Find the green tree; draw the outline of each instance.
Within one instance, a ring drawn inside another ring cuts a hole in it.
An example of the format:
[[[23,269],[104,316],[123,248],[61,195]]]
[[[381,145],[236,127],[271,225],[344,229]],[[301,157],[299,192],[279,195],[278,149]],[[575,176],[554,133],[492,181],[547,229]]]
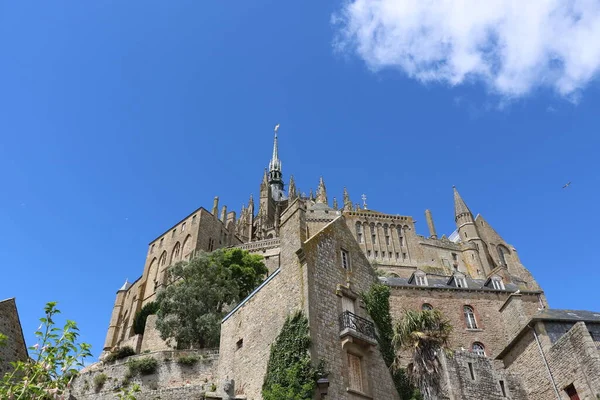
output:
[[[208,253],[200,253],[190,261],[178,263],[168,270],[169,285],[157,295],[158,311],[157,327],[163,340],[176,339],[179,348],[198,348],[217,347],[220,339],[220,323],[225,314],[225,308],[229,309],[237,304],[265,279],[267,269],[259,256],[251,255],[239,249],[226,249]]]
[[[135,314],[133,327],[135,334],[144,334],[147,317],[150,315],[156,314],[158,311],[158,303],[154,302],[150,302],[143,306],[141,310],[140,310]]]
[[[414,400],[420,400],[421,396],[417,389],[409,382],[405,368],[393,368],[396,357],[396,351],[393,344],[394,333],[389,304],[390,288],[386,285],[377,283],[372,285],[368,292],[362,293],[362,298],[365,304],[367,311],[373,320],[377,329],[376,336],[382,356],[387,367],[391,369],[392,379],[401,399]]]
[[[304,314],[300,311],[291,316],[288,316],[280,333],[272,346],[262,390],[263,400],[312,400],[317,379],[325,375],[323,362],[316,368],[312,365],[309,352],[310,342],[308,320]]]
[[[393,343],[397,354],[394,364],[397,369],[400,363],[399,354],[403,349],[411,352],[411,361],[407,367],[408,379],[419,388],[421,393],[426,400],[433,400],[439,397],[441,386],[441,363],[439,357],[442,351],[449,353],[448,341],[452,328],[449,321],[445,320],[441,312],[435,309],[419,311],[407,310],[400,321],[394,327]]]
[[[84,359],[91,356],[89,343],[78,343],[79,331],[75,322],[67,320],[63,328],[55,326],[54,317],[60,313],[55,302],[49,302],[45,307],[45,317],[40,318],[41,324],[35,334],[38,340],[36,344],[30,347],[30,359],[24,362],[20,361],[12,363],[14,368],[12,372],[5,374],[0,383],[0,399],[29,400],[63,399],[72,380],[78,373],[78,369],[84,366]]]

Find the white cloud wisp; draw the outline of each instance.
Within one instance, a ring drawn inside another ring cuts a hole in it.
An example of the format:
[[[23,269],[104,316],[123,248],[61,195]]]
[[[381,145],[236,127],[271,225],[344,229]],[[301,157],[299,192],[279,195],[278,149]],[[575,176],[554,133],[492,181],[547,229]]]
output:
[[[401,69],[410,77],[423,82],[444,82],[455,85],[474,80],[483,80],[491,90],[508,97],[521,97],[540,87],[549,87],[566,97],[575,97],[600,71],[600,0],[348,0],[340,11],[331,18],[337,32],[334,44],[337,50],[355,52],[374,70],[391,67]]]

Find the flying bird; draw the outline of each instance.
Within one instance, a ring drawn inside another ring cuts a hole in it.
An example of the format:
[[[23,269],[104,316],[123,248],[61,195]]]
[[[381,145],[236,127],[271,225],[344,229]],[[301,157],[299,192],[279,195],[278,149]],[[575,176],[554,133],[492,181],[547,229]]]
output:
[[[274,129],[275,133],[277,133],[280,126],[280,124],[277,124]]]
[[[572,183],[570,180],[569,182],[565,184],[562,188],[564,189],[568,188],[571,184]]]

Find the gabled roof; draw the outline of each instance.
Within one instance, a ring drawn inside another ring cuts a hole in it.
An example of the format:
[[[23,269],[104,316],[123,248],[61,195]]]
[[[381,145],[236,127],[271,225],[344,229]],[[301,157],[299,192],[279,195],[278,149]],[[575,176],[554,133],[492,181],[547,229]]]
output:
[[[519,340],[534,322],[539,321],[547,321],[570,322],[576,323],[581,321],[595,323],[600,323],[600,312],[596,312],[584,310],[574,310],[552,309],[543,309],[533,316],[528,323],[524,325],[514,338],[511,341],[498,355],[495,359],[502,359],[508,352]]]

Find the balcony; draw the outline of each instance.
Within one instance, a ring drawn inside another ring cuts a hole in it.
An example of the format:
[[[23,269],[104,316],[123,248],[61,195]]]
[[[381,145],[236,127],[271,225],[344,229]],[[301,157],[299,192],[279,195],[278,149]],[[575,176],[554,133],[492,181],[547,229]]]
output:
[[[376,345],[377,343],[375,333],[375,326],[372,322],[349,311],[345,311],[339,316],[340,326],[340,337],[345,342],[352,342],[363,345]]]

